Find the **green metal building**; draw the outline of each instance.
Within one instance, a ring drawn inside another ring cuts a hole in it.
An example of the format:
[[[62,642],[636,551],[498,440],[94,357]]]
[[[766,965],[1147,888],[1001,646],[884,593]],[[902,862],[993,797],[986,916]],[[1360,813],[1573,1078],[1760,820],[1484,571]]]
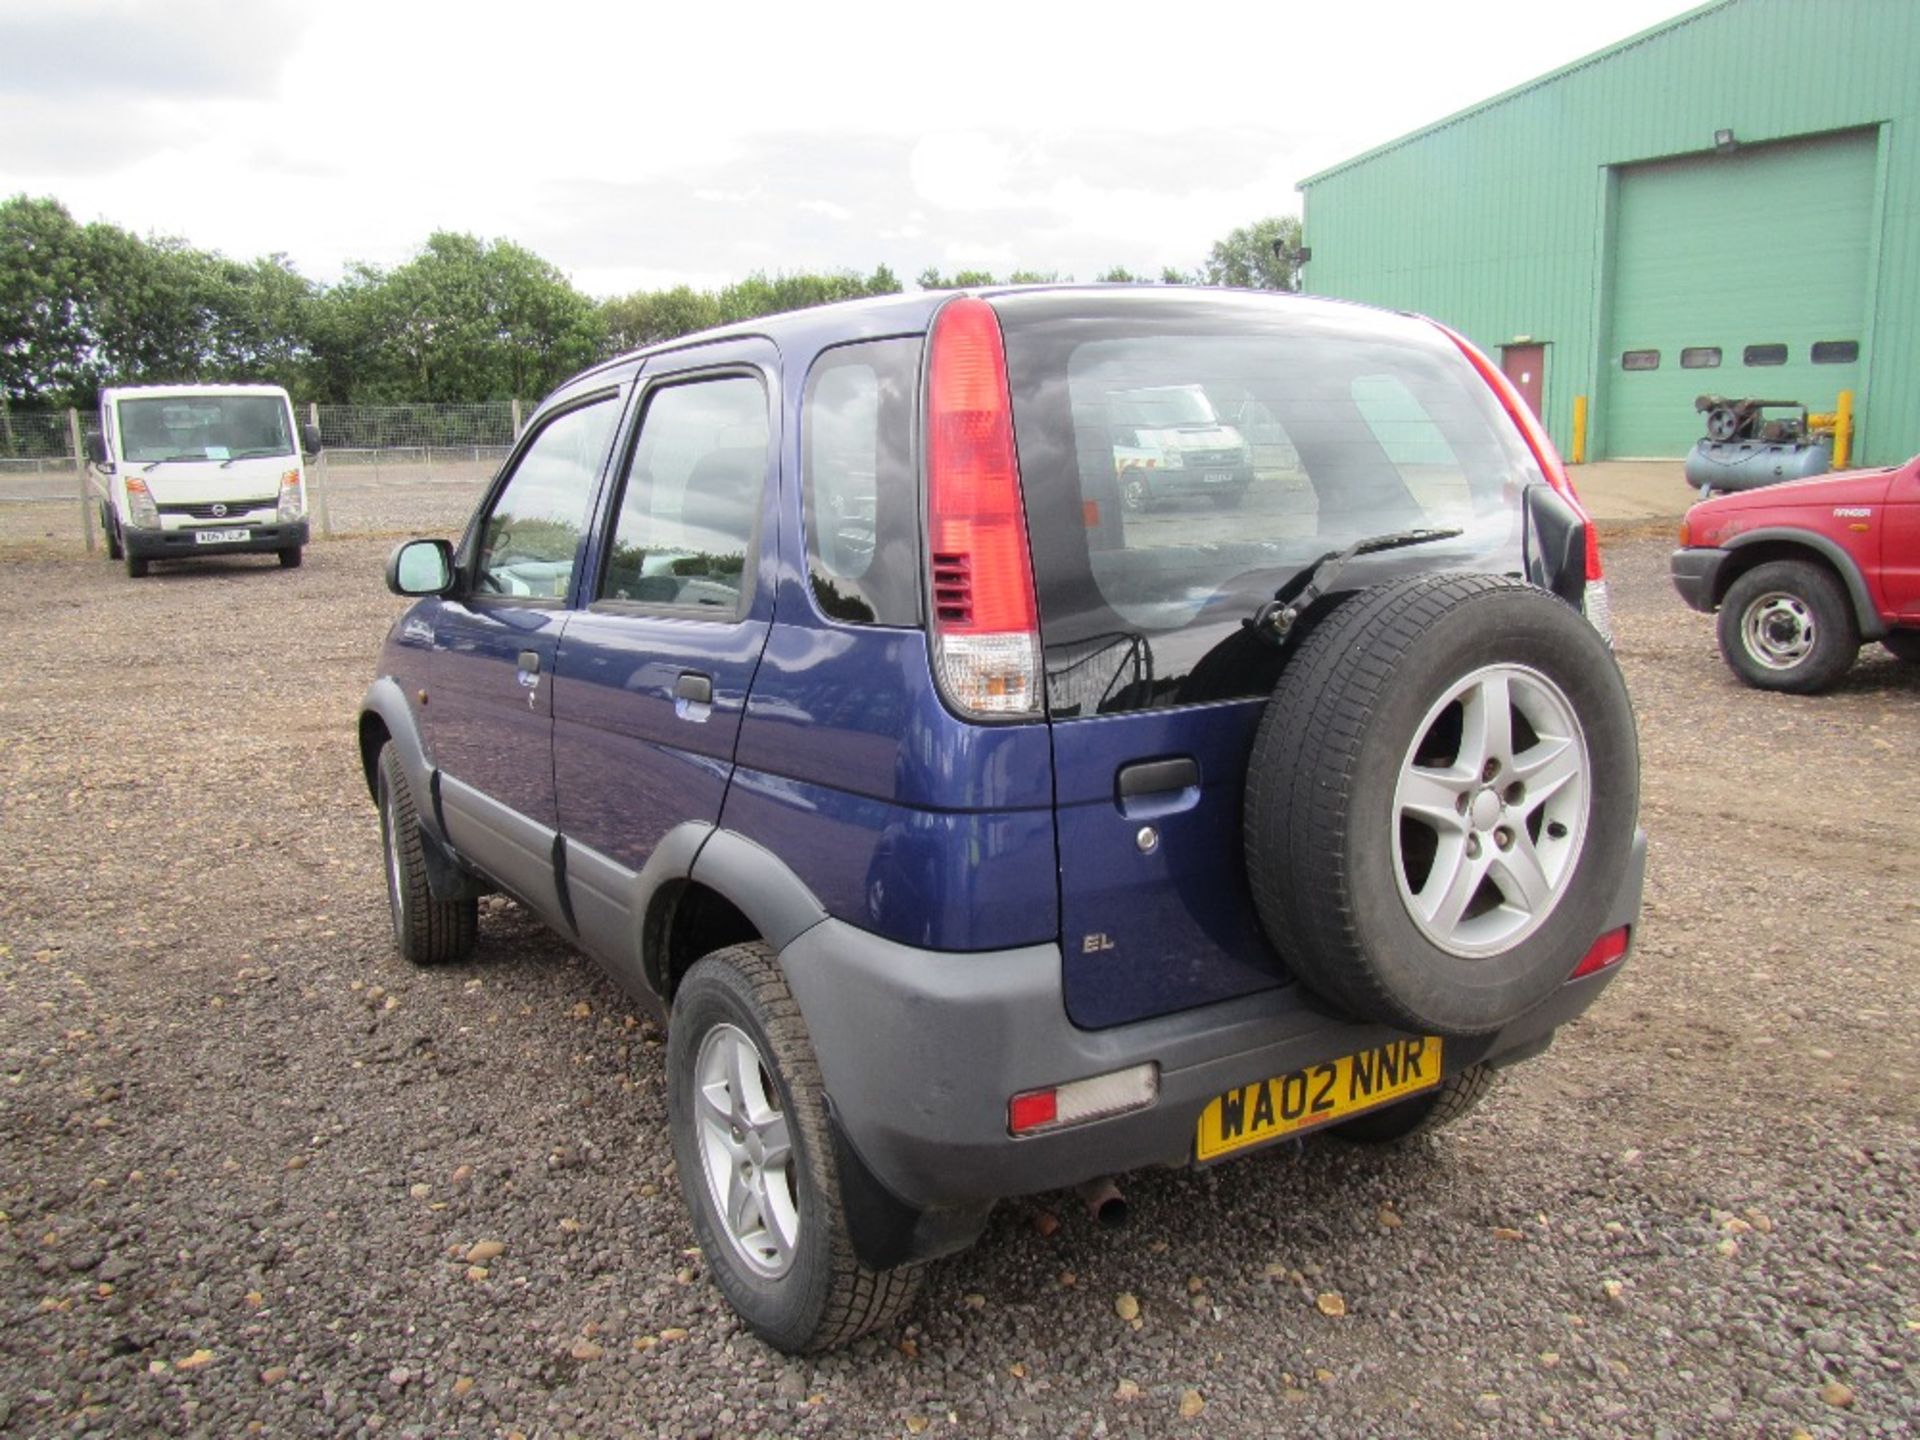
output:
[[[1898,463],[1920,446],[1920,0],[1715,0],[1664,24],[1302,181],[1308,291],[1429,313],[1463,331],[1502,363],[1534,404],[1562,452],[1588,459],[1681,457],[1703,431],[1692,399],[1703,392],[1793,401],[1831,412],[1843,390],[1853,397],[1852,463]],[[1587,413],[1583,435],[1575,437],[1576,400]]]

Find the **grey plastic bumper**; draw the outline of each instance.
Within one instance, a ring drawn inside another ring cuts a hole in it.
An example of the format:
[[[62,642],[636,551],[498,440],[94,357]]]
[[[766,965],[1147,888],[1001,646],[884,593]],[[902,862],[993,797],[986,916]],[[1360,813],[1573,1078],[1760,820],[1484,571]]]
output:
[[[1710,613],[1714,610],[1717,575],[1731,552],[1713,548],[1683,548],[1673,551],[1670,557],[1670,572],[1675,589],[1690,608],[1703,613]]]
[[[1104,1174],[1191,1160],[1198,1116],[1211,1099],[1229,1088],[1288,1073],[1378,1045],[1399,1032],[1331,1018],[1297,985],[1158,1019],[1099,1031],[1078,1030],[1065,1015],[1059,952],[1052,945],[989,953],[945,954],[914,950],[829,919],[807,930],[782,951],[783,969],[805,1016],[837,1122],[870,1177],[909,1210],[976,1210],[995,1199],[1061,1188]],[[1146,1110],[1017,1141],[1007,1134],[1007,1100],[1017,1093],[1152,1061],[1160,1070],[1159,1100]],[[1527,1015],[1491,1037],[1446,1043],[1446,1068],[1511,1063],[1544,1050],[1556,1028],[1588,1009],[1621,966],[1567,985]],[[1640,833],[1606,928],[1637,924],[1644,876],[1645,837]]]
[[[212,525],[176,530],[122,529],[122,542],[128,555],[141,559],[183,559],[192,556],[216,556],[224,554],[276,552],[306,545],[309,539],[309,521],[301,521],[231,527]],[[203,530],[241,530],[245,538],[203,545],[194,537]]]

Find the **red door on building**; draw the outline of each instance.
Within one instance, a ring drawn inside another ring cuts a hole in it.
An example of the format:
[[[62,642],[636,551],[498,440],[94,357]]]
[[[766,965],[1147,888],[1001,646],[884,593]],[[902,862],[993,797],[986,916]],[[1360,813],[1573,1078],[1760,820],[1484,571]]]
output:
[[[1541,415],[1543,390],[1544,346],[1536,344],[1502,346],[1501,362],[1503,371],[1519,391],[1536,417]]]

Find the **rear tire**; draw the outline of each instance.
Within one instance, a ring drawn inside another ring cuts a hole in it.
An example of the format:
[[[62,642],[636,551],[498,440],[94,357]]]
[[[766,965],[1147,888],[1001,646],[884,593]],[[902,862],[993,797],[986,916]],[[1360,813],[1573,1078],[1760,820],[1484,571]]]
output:
[[[683,1195],[714,1279],[732,1307],[755,1333],[779,1350],[798,1354],[835,1348],[897,1319],[917,1290],[921,1270],[913,1266],[875,1272],[854,1255],[821,1078],[806,1025],[770,947],[755,941],[715,951],[694,964],[675,994],[669,1026],[667,1068],[670,1129]]]
[[[1211,497],[1214,504],[1217,508],[1226,510],[1239,509],[1246,499],[1246,489],[1242,487],[1229,490],[1212,492]]]
[[[1823,566],[1804,560],[1780,560],[1761,564],[1738,577],[1729,588],[1718,611],[1717,634],[1722,656],[1738,678],[1753,688],[1796,694],[1813,694],[1833,686],[1853,664],[1861,643],[1850,599],[1839,579]]]
[[[1920,630],[1893,630],[1879,640],[1882,647],[1900,661],[1911,664],[1920,664]]]
[[[393,744],[383,745],[378,757],[376,787],[382,829],[383,855],[396,949],[405,960],[421,966],[456,962],[468,957],[477,939],[477,899],[436,900],[428,883],[417,813],[404,770]]]
[[[277,551],[280,567],[284,569],[292,569],[299,568],[302,563],[303,554],[300,545]]]
[[[1434,1132],[1462,1118],[1476,1108],[1493,1087],[1497,1073],[1482,1063],[1445,1077],[1440,1086],[1420,1096],[1388,1106],[1332,1127],[1328,1133],[1355,1143],[1378,1145],[1402,1144]]]

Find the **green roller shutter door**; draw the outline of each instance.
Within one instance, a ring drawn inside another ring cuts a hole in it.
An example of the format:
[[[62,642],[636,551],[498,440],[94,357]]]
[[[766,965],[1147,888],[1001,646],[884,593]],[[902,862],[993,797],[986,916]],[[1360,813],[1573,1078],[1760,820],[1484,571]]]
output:
[[[1813,347],[1820,342],[1863,342],[1876,149],[1875,131],[1858,131],[1626,168],[1619,178],[1613,294],[1605,369],[1605,455],[1620,458],[1679,457],[1704,433],[1692,400],[1704,393],[1802,402],[1815,411],[1831,410],[1840,389],[1858,390],[1859,362],[1813,363]],[[1785,364],[1748,365],[1748,347],[1785,347]],[[1684,350],[1721,351],[1718,368],[1684,368]]]

